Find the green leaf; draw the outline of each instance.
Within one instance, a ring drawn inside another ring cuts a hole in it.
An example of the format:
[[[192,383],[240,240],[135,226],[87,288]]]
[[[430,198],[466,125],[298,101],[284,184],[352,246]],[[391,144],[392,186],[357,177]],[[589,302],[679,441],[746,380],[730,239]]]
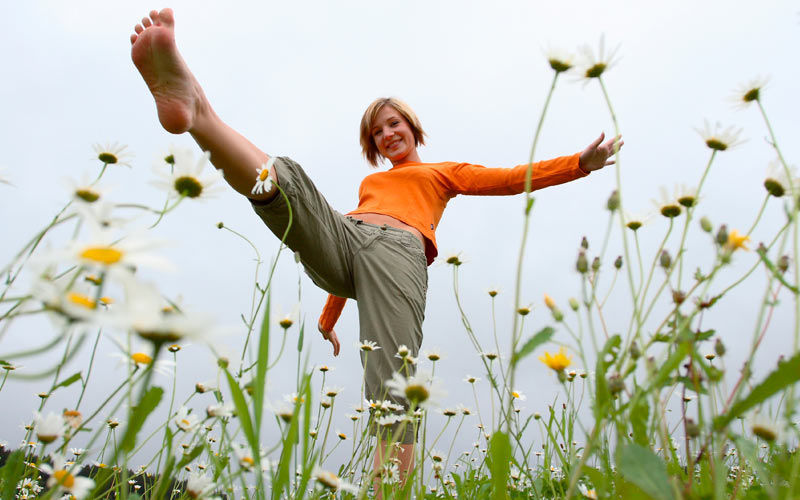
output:
[[[649,495],[658,500],[674,500],[673,492],[664,462],[649,449],[634,443],[625,443],[618,452],[617,466],[624,478],[640,488]]]
[[[112,469],[108,468],[98,468],[96,474],[91,478],[95,481],[95,486],[88,498],[104,498],[104,495],[107,495],[111,486],[114,473]]]
[[[511,447],[508,435],[501,431],[494,433],[490,439],[488,457],[488,464],[492,479],[492,492],[491,496],[492,500],[505,500],[508,498],[507,485],[509,474],[509,461],[511,457]]]
[[[179,469],[183,468],[186,465],[190,463],[198,457],[202,452],[205,446],[203,443],[194,447],[188,454],[184,454],[183,456],[176,466]]]
[[[54,386],[53,390],[54,390],[60,387],[67,387],[82,378],[81,372],[77,372],[72,375],[66,379]]]
[[[127,427],[119,449],[129,452],[136,446],[136,438],[146,419],[160,403],[164,392],[162,388],[155,386],[151,386],[133,409],[130,421]]]
[[[512,357],[512,364],[516,364],[525,357],[533,352],[536,348],[550,340],[554,333],[554,328],[547,326],[534,335],[529,338]]]
[[[680,343],[675,350],[661,366],[661,367],[651,381],[650,389],[655,388],[662,387],[670,378],[671,373],[678,368],[684,359],[690,352],[691,348],[689,343]]]
[[[630,416],[631,424],[633,431],[633,437],[635,442],[640,445],[645,446],[649,445],[648,428],[649,408],[646,396],[634,397],[631,403]],[[641,389],[637,388],[635,394],[640,394]]]
[[[726,414],[716,417],[713,422],[715,429],[720,430],[724,428],[730,421],[756,406],[762,403],[775,394],[800,380],[800,353],[797,353],[790,359],[781,363],[763,382],[753,388],[749,395],[743,399],[736,402]]]
[[[254,432],[250,415],[243,392],[234,378],[226,368],[225,374],[228,381],[237,415],[241,428],[244,433],[253,453],[260,453],[259,443]]]
[[[597,422],[607,417],[606,408],[610,405],[611,397],[607,384],[606,375],[608,368],[616,359],[617,354],[621,341],[620,335],[614,335],[608,339],[596,361],[595,418]]]
[[[271,293],[268,289],[266,292],[266,302],[260,332],[256,373],[253,390],[254,420],[255,429],[251,424],[251,432],[253,432],[253,442],[258,443],[259,441],[264,403],[266,376],[269,359]],[[259,453],[259,448],[253,445],[252,452],[255,454]]]
[[[23,451],[19,449],[10,454],[7,459],[4,466],[0,470],[0,483],[3,487],[0,491],[0,498],[7,499],[15,498],[16,486],[18,482],[23,476],[25,472],[25,468],[24,461],[25,455]]]

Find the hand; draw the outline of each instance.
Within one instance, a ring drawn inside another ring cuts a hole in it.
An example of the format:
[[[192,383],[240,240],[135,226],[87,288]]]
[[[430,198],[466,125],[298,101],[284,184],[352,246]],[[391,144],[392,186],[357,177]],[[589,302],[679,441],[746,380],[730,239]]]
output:
[[[588,173],[603,168],[616,162],[608,159],[612,156],[623,146],[624,142],[621,138],[621,135],[609,140],[601,145],[604,138],[604,133],[600,133],[602,134],[586,148],[581,154],[579,160],[579,167]]]
[[[333,355],[338,356],[340,349],[340,343],[336,334],[334,330],[327,331],[323,330],[322,326],[318,324],[318,329],[322,335],[324,339],[329,341],[333,347]]]

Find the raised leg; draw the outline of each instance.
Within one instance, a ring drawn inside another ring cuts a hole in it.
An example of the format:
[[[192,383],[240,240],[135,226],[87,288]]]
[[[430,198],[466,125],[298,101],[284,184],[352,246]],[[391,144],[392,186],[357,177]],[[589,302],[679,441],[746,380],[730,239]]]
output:
[[[250,194],[256,179],[256,170],[269,159],[268,155],[222,121],[215,113],[198,82],[191,72],[178,51],[174,34],[175,23],[173,11],[167,8],[160,11],[151,11],[148,17],[143,18],[141,24],[137,24],[131,37],[133,62],[143,78],[155,100],[160,123],[168,131],[175,134],[189,132],[202,150],[210,152],[210,160],[216,168],[223,170],[227,182],[238,192],[251,198],[264,200],[272,198],[278,190],[274,187],[268,192],[257,195]],[[274,179],[278,179],[273,168],[271,173]]]

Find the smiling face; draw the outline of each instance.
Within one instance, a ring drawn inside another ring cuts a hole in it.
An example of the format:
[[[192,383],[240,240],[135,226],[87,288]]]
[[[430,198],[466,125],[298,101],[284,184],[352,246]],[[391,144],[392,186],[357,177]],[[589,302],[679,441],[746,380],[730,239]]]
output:
[[[372,139],[380,155],[390,160],[393,165],[409,162],[419,162],[414,134],[407,120],[392,106],[388,104],[382,107],[375,118],[371,132]]]

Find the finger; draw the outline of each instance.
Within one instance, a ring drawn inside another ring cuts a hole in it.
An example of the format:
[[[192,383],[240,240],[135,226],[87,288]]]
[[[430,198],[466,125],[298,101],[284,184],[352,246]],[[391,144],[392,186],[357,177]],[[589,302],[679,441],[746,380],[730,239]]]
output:
[[[331,342],[333,346],[334,356],[338,356],[340,349],[340,344],[338,338],[335,333],[332,333],[331,337]]]
[[[590,147],[595,148],[601,144],[605,137],[604,132],[601,132],[600,136],[590,145]]]
[[[616,163],[614,160],[609,160],[605,162],[605,166],[607,166],[612,165]]]

